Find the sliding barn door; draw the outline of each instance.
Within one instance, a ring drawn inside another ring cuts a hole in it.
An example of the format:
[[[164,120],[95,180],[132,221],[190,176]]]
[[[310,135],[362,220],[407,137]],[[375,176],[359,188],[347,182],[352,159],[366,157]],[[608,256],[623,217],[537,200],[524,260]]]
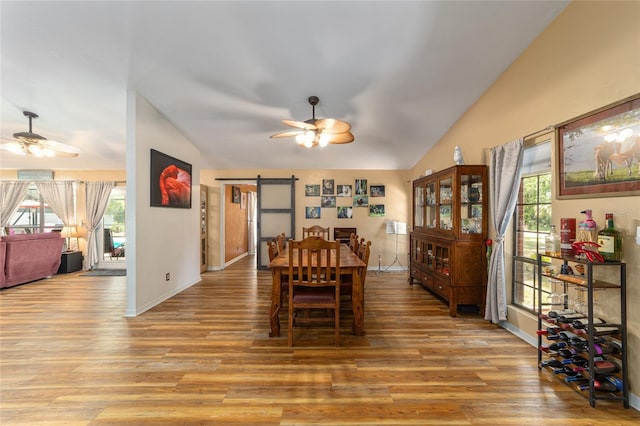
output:
[[[267,246],[267,242],[284,232],[287,238],[294,238],[295,234],[295,177],[287,178],[262,178],[258,175],[257,182],[257,262],[258,269],[267,269],[269,264],[269,259]]]

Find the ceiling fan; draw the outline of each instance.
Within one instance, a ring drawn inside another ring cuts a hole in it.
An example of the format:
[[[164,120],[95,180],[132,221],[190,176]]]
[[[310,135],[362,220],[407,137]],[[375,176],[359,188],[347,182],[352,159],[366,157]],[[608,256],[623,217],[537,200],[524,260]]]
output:
[[[29,131],[14,133],[13,136],[17,141],[13,141],[0,144],[0,149],[5,150],[17,155],[32,155],[36,157],[52,157],[56,156],[73,157],[77,157],[80,151],[76,148],[71,146],[50,140],[38,134],[32,132],[32,120],[39,116],[31,111],[23,111],[24,116],[28,117],[29,123]]]
[[[295,137],[298,144],[307,148],[312,148],[318,146],[323,147],[329,144],[346,144],[354,141],[354,135],[350,132],[351,126],[348,122],[330,118],[324,119],[315,119],[315,107],[319,102],[318,96],[309,96],[308,101],[312,108],[312,118],[306,121],[282,120],[284,124],[300,129],[300,130],[280,132],[270,136],[272,138]]]

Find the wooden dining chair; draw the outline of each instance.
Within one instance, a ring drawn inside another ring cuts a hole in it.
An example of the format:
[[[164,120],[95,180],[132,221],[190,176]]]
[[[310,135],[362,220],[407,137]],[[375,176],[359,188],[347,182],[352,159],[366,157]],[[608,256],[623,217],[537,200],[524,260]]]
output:
[[[365,263],[364,267],[360,269],[359,273],[361,282],[363,283],[363,288],[366,278],[371,249],[371,241],[364,242],[364,237],[363,242],[359,245],[359,249],[357,253],[358,257]],[[346,295],[350,298],[352,294],[353,288],[353,281],[351,275],[345,275],[341,281],[341,295]]]
[[[349,248],[350,248],[352,252],[356,252],[356,247],[357,239],[358,237],[356,233],[352,232],[350,235],[349,242]]]
[[[276,236],[276,240],[277,244],[278,254],[283,253],[286,248],[287,238],[286,240],[286,235],[283,231],[282,233]]]
[[[267,245],[268,251],[269,261],[273,260],[278,256],[279,252],[278,248],[277,241],[276,239],[272,239],[267,241]]]
[[[289,240],[289,268],[288,345],[293,347],[293,326],[299,322],[334,322],[335,336],[335,345],[339,347],[340,311],[340,241],[328,241],[316,236],[312,236],[299,241]],[[295,317],[296,310],[304,310],[313,309],[332,310],[334,318],[324,315],[316,317],[312,316]]]
[[[277,238],[272,239],[267,241],[269,261],[272,261],[281,253],[278,247]],[[282,272],[280,280],[281,286],[281,295],[283,301],[288,300],[287,296],[288,292],[288,272]],[[276,272],[272,270],[272,275]]]
[[[322,227],[318,225],[316,225],[309,227],[303,227],[303,239],[312,236],[316,236],[320,237],[325,240],[329,240],[330,231],[330,227]]]

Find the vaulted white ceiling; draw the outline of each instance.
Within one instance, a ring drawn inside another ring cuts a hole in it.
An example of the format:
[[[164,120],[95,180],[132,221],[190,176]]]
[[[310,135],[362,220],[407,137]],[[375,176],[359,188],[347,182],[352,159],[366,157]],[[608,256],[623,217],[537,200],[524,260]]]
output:
[[[4,142],[29,127],[22,111],[30,110],[41,116],[32,123],[34,132],[81,149],[79,158],[38,159],[17,157],[0,150],[0,168],[59,169],[125,169],[127,90],[137,90],[201,150],[203,168],[293,169],[406,169],[412,167],[567,5],[568,1],[105,1],[5,1],[0,2],[1,68],[1,137]],[[280,119],[305,120],[311,118],[310,94],[320,98],[315,117],[331,117],[351,122],[355,143],[308,150],[297,146],[293,139],[269,139],[269,135],[289,129]]]

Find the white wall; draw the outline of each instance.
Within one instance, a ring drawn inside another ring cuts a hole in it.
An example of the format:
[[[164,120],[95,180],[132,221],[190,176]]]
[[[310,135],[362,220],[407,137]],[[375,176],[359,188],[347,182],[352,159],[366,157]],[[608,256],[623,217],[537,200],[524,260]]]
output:
[[[135,316],[149,309],[183,290],[200,281],[199,264],[199,239],[198,216],[200,169],[200,153],[187,138],[182,134],[144,98],[134,92],[129,92],[127,102],[127,244],[131,249],[127,254],[127,316]],[[150,148],[192,164],[192,209],[150,207]],[[170,281],[165,280],[166,272],[170,274]]]

